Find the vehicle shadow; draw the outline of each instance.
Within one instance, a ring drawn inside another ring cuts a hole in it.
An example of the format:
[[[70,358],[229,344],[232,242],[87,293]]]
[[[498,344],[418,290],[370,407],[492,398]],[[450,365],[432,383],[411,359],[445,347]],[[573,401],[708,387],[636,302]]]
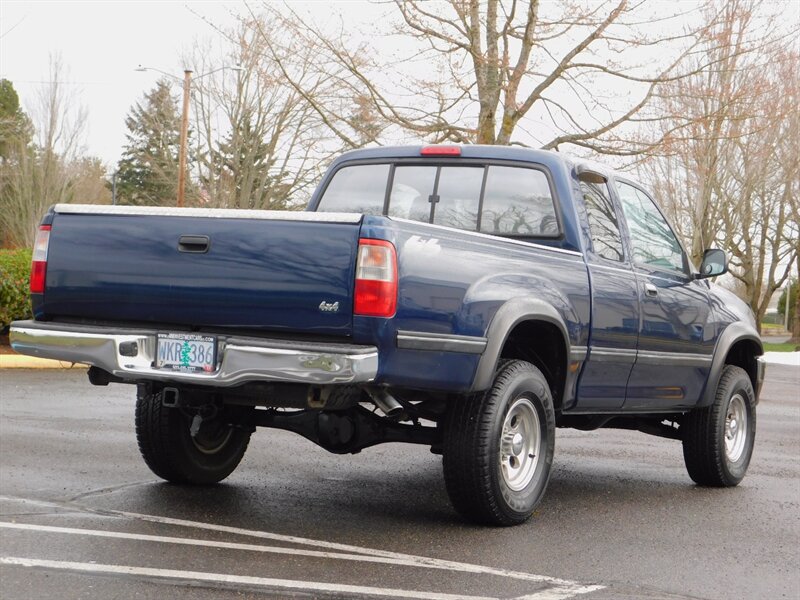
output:
[[[92,506],[152,515],[323,539],[347,538],[350,543],[367,544],[380,531],[380,537],[423,535],[439,532],[495,531],[499,535],[518,535],[513,533],[532,528],[572,528],[584,519],[595,519],[600,515],[612,521],[624,521],[631,513],[657,515],[674,510],[676,505],[702,504],[723,493],[729,502],[747,492],[742,490],[712,490],[695,487],[678,465],[668,470],[630,465],[623,467],[604,461],[583,465],[573,460],[556,462],[547,493],[531,521],[521,527],[508,529],[489,529],[464,522],[451,507],[442,478],[441,458],[415,449],[400,459],[388,453],[377,456],[338,457],[317,453],[310,462],[296,456],[273,461],[268,472],[261,471],[262,459],[251,460],[225,482],[209,487],[187,486],[156,482],[123,489],[91,501]]]

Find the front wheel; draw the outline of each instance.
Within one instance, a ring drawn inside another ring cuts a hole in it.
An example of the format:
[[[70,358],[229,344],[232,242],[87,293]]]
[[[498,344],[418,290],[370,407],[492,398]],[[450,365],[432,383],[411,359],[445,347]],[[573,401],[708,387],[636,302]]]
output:
[[[194,436],[190,435],[193,415],[180,408],[163,406],[161,393],[153,393],[145,389],[138,394],[135,413],[136,435],[141,454],[151,471],[161,478],[174,483],[205,485],[217,483],[232,473],[241,460],[248,446],[250,432],[230,425],[220,416],[203,420]]]
[[[717,487],[730,487],[738,485],[745,476],[753,450],[756,430],[756,413],[755,396],[749,376],[742,368],[728,364],[724,369],[717,387],[714,403],[708,407],[694,410],[687,415],[681,428],[684,432],[683,439],[683,449],[686,468],[692,480],[699,485]]]
[[[505,526],[518,524],[528,520],[543,496],[549,479],[554,450],[555,420],[552,396],[546,379],[536,367],[524,361],[512,360],[501,363],[491,387],[487,392],[456,400],[450,405],[445,421],[443,452],[443,468],[448,495],[457,511],[470,521]]]

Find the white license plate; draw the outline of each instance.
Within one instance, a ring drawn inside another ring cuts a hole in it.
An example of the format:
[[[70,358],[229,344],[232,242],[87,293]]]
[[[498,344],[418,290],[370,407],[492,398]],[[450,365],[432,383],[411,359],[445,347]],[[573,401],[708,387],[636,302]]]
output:
[[[216,370],[216,338],[212,336],[207,336],[191,334],[178,334],[174,333],[164,334],[159,333],[157,339],[156,368],[186,372],[212,372]]]

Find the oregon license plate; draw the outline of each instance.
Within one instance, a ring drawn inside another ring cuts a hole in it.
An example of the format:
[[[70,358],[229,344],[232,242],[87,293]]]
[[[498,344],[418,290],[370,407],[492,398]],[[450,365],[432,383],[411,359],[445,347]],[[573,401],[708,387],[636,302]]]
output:
[[[181,334],[173,333],[163,334],[159,333],[157,339],[156,368],[186,372],[213,372],[216,368],[216,352],[217,346],[215,337],[192,334]]]

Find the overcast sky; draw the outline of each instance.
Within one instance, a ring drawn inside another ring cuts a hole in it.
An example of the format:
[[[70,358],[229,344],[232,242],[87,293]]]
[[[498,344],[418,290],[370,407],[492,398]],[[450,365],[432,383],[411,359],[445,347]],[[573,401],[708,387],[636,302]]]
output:
[[[219,36],[209,22],[223,29],[235,25],[236,15],[247,11],[245,3],[237,1],[97,1],[93,2],[63,1],[59,2],[0,0],[0,78],[10,79],[28,111],[36,93],[48,79],[49,56],[58,52],[68,70],[63,80],[78,92],[88,111],[87,153],[101,157],[111,172],[119,158],[125,139],[124,120],[132,105],[151,89],[160,75],[154,72],[134,72],[138,64],[161,69],[181,77],[183,66],[181,57],[186,54],[194,41],[203,38],[211,40]],[[337,0],[333,11],[329,0],[310,0],[291,4],[300,13],[312,13],[317,23],[338,23],[330,20],[339,12],[349,31],[358,30],[372,39],[372,23],[382,22],[386,7],[360,0]],[[656,14],[672,14],[686,5],[673,0],[653,0],[647,7]],[[776,3],[788,23],[797,23],[800,18],[800,1]],[[377,46],[383,53],[397,48],[398,39],[378,38]],[[535,115],[529,115],[528,121],[536,127],[546,126],[535,121]],[[252,5],[257,9],[260,2],[253,0]]]
[[[89,114],[88,152],[101,158],[112,170],[119,157],[125,138],[124,119],[132,104],[153,86],[159,74],[134,72],[138,64],[161,69],[182,76],[181,56],[196,38],[213,37],[214,31],[202,17],[223,28],[235,22],[234,14],[245,10],[242,2],[214,2],[158,1],[48,2],[0,0],[0,77],[11,80],[25,107],[29,106],[42,82],[48,80],[49,55],[59,52],[69,72],[66,80],[80,92]],[[358,19],[360,2],[341,2],[338,6]],[[319,2],[314,6],[325,7],[328,2]]]

